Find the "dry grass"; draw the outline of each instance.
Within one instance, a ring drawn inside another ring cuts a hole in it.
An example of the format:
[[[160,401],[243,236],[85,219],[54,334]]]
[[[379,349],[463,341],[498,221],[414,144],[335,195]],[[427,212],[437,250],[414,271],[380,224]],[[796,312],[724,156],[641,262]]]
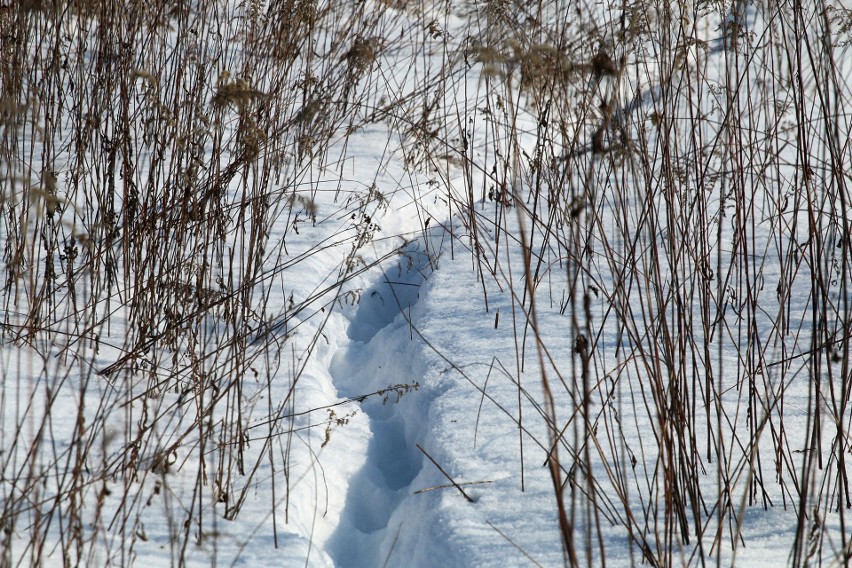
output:
[[[332,243],[351,249],[330,292],[371,267],[355,260],[376,229],[370,224],[357,225],[294,255],[287,254],[287,237],[317,223],[315,176],[342,159],[327,153],[364,124],[363,104],[380,90],[369,80],[382,53],[381,43],[370,40],[395,21],[380,10],[305,0],[280,2],[24,2],[2,8],[2,177],[0,191],[4,270],[2,289],[4,339],[44,365],[42,370],[4,365],[2,414],[17,430],[3,435],[17,444],[0,456],[4,561],[38,565],[58,547],[64,563],[84,564],[109,558],[130,563],[136,542],[148,539],[139,518],[152,490],[166,496],[176,468],[196,480],[184,525],[171,527],[171,560],[182,565],[188,542],[202,542],[207,520],[201,502],[222,503],[225,518],[236,518],[262,462],[287,477],[287,458],[273,464],[271,450],[258,451],[257,444],[288,448],[300,369],[292,365],[289,388],[262,410],[255,405],[288,360],[310,358],[317,337],[298,353],[287,341],[298,321],[324,316],[328,293],[290,300],[283,311],[267,303],[275,282]],[[324,215],[366,218],[383,205],[380,192],[365,190]],[[79,406],[69,448],[58,448],[51,432],[58,404]],[[39,378],[32,386],[21,378],[29,373]],[[32,544],[14,546],[24,534]]]
[[[664,566],[708,562],[737,547],[745,506],[791,507],[800,520],[789,563],[801,566],[829,556],[844,565],[852,554],[846,527],[849,505],[850,345],[849,97],[849,11],[839,5],[642,3],[638,6],[496,1],[453,6],[419,2],[344,3],[307,0],[232,2],[30,1],[0,6],[0,233],[3,247],[2,336],[40,364],[33,385],[20,381],[25,371],[5,364],[0,412],[16,444],[0,453],[1,563],[39,564],[58,549],[68,564],[89,564],[105,553],[118,564],[131,563],[135,541],[147,538],[138,520],[151,491],[166,492],[173,468],[195,469],[195,486],[185,525],[172,527],[172,562],[182,564],[187,546],[205,534],[201,501],[221,502],[227,519],[236,517],[271,444],[282,449],[272,474],[285,476],[301,361],[311,356],[319,336],[286,356],[290,322],[326,317],[327,294],[292,300],[282,314],[267,306],[274,279],[292,273],[329,243],[290,256],[286,237],[325,219],[355,214],[352,230],[334,236],[351,250],[329,292],[370,268],[358,254],[376,235],[373,212],[388,205],[374,187],[345,199],[318,221],[316,171],[330,172],[345,161],[348,137],[366,124],[383,121],[399,136],[406,165],[433,177],[435,192],[466,228],[452,246],[469,250],[486,300],[489,280],[511,291],[516,305],[518,424],[541,419],[549,434],[538,442],[552,475],[567,564],[601,565],[608,555],[602,524],[620,524],[632,543],[634,561]],[[244,400],[271,387],[282,366],[294,365],[283,401],[249,413]],[[77,404],[71,445],[58,448],[50,434],[54,407]],[[543,397],[537,416],[521,415],[528,364],[537,368]],[[564,345],[547,336],[537,314],[555,310],[565,316],[570,332]],[[829,547],[821,520],[839,517],[841,541]],[[512,275],[507,249],[522,246],[524,279]],[[262,436],[248,423],[261,415],[268,428]],[[23,550],[13,548],[13,534],[31,541]],[[409,70],[390,73],[381,62],[392,61]],[[462,36],[449,14],[470,23]],[[103,352],[118,354],[105,367]]]
[[[840,6],[760,4],[704,5],[646,2],[634,7],[492,2],[478,6],[479,29],[466,38],[466,74],[452,76],[456,63],[450,57],[433,83],[458,94],[472,79],[479,88],[449,108],[423,145],[435,171],[460,172],[463,181],[448,192],[450,211],[466,221],[466,242],[483,282],[492,279],[515,296],[517,421],[543,420],[548,430],[549,456],[567,564],[600,565],[607,557],[606,525],[623,525],[634,546],[634,561],[666,566],[713,561],[738,550],[746,507],[793,509],[798,519],[797,536],[790,541],[790,565],[805,565],[825,558],[844,565],[850,556],[846,514],[849,508],[850,318],[849,104],[848,15]],[[524,386],[525,366],[541,370],[538,416],[522,418],[522,399],[537,388]],[[544,333],[537,311],[561,312],[571,324],[568,340]],[[513,274],[508,250],[519,244],[524,251],[524,280]],[[833,538],[823,523],[830,516],[840,524]]]

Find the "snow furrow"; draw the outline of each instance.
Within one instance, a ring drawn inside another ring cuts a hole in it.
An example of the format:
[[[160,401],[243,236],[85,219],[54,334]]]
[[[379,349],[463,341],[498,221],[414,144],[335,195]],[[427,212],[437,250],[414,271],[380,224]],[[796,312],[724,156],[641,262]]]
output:
[[[361,409],[368,416],[371,435],[366,451],[366,461],[362,469],[351,479],[339,526],[330,543],[331,554],[338,566],[374,566],[382,564],[381,543],[389,538],[388,524],[394,512],[411,492],[409,486],[422,468],[422,456],[417,448],[428,413],[429,394],[421,390],[424,367],[420,344],[411,333],[409,319],[422,293],[432,268],[429,247],[421,241],[415,241],[406,246],[395,265],[384,269],[375,283],[362,294],[358,309],[350,321],[348,346],[335,354],[331,364],[331,374],[341,396],[356,398],[376,393],[361,400]]]

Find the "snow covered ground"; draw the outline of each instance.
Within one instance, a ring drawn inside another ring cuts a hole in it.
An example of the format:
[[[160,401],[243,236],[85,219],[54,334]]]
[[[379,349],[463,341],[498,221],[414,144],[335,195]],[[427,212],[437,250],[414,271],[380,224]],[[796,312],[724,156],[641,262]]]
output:
[[[598,6],[593,17],[566,3],[381,3],[323,12],[312,3],[256,3],[267,16],[252,16],[255,5],[221,1],[208,12],[182,3],[159,32],[168,48],[141,47],[129,83],[133,132],[120,142],[121,104],[78,81],[57,99],[105,107],[101,123],[75,110],[36,129],[38,101],[7,111],[26,126],[5,129],[2,239],[5,252],[0,410],[0,565],[384,566],[731,565],[844,565],[852,553],[848,532],[850,439],[850,240],[847,58],[844,49],[817,42],[807,12],[739,4],[721,9],[683,4],[679,18],[656,3],[639,12]],[[70,83],[132,51],[133,42],[97,34],[110,28],[105,14],[21,10],[35,54],[55,40],[79,67],[52,72]],[[240,62],[267,60],[240,42],[275,50],[306,38],[274,24],[285,4],[295,22],[307,5],[339,23],[294,56],[290,83],[276,84],[275,64],[240,83]],[[198,109],[168,103],[198,86]],[[187,58],[187,76],[168,64],[170,52]],[[71,133],[88,132],[98,144],[73,146]],[[25,80],[27,102],[50,98]],[[149,69],[168,69],[177,88]],[[559,24],[575,8],[577,25]]]

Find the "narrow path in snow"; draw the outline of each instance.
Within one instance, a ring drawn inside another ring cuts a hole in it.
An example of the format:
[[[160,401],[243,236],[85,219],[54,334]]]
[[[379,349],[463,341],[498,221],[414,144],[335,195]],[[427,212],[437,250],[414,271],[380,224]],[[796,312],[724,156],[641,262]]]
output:
[[[408,321],[402,312],[409,314],[419,299],[423,285],[432,268],[426,246],[421,242],[412,242],[395,263],[386,268],[374,284],[362,293],[359,305],[348,330],[349,345],[334,355],[330,371],[340,396],[356,397],[390,387],[384,397],[374,396],[361,402],[361,409],[369,418],[371,435],[363,468],[350,480],[345,507],[337,530],[330,540],[330,553],[340,567],[382,565],[381,545],[387,536],[389,520],[402,501],[410,494],[409,486],[422,467],[422,456],[416,447],[428,412],[428,403],[413,386],[424,374],[419,342],[413,340]]]

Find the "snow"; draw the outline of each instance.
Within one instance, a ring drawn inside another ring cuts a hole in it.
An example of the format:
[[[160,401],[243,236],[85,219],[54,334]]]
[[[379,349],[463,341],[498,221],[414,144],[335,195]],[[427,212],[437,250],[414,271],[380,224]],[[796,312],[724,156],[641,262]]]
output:
[[[773,208],[770,190],[748,204],[765,203],[768,212],[747,228],[726,217],[723,189],[708,187],[706,204],[721,236],[705,249],[655,257],[692,218],[695,188],[673,197],[643,195],[639,178],[612,179],[579,210],[585,225],[571,226],[568,212],[531,199],[530,173],[497,173],[514,142],[500,139],[488,146],[496,108],[475,117],[465,132],[476,167],[422,165],[396,148],[406,143],[393,119],[364,124],[328,146],[337,163],[310,163],[300,188],[280,198],[251,303],[227,302],[204,314],[192,339],[139,343],[132,351],[134,280],[119,281],[92,322],[73,321],[71,292],[58,301],[56,321],[26,337],[27,298],[5,303],[5,332],[0,353],[0,446],[3,564],[374,567],[558,566],[566,562],[551,464],[562,482],[579,564],[639,565],[644,547],[660,563],[777,566],[790,562],[800,516],[814,562],[842,564],[845,520],[838,510],[838,476],[805,464],[816,398],[823,411],[822,450],[827,469],[850,467],[835,460],[848,449],[849,408],[841,404],[841,424],[830,423],[831,384],[813,386],[809,373],[841,373],[841,366],[810,357],[815,302],[810,273],[818,269],[786,250],[809,217]],[[379,65],[389,90],[408,91],[440,64],[441,53],[388,53]],[[615,99],[626,123],[641,108],[662,105],[658,81],[648,82],[637,73],[618,85],[604,80],[589,90]],[[671,315],[692,274],[724,268],[725,283],[711,277],[716,323],[709,324],[696,303],[685,321]],[[683,380],[679,365],[696,364],[689,372],[693,430],[666,447],[663,438],[675,432],[659,409],[676,406],[668,380]],[[494,102],[476,65],[447,88],[442,106],[477,110]],[[536,152],[536,118],[521,111],[514,118],[523,152]],[[690,488],[670,489],[671,464],[690,470],[705,503],[690,502]],[[705,67],[721,81],[726,69],[719,37],[708,38]],[[240,309],[251,335],[229,344],[227,309]],[[700,524],[663,534],[673,501]],[[672,208],[688,212],[670,225],[646,230],[647,216],[664,219]],[[443,21],[444,33],[461,35],[467,23],[460,11]],[[480,199],[502,175],[507,201]],[[801,516],[798,484],[818,500]],[[217,293],[239,290],[248,273],[235,275]],[[825,297],[839,305],[849,290],[834,284]],[[791,313],[793,332],[778,329],[779,311]],[[590,353],[591,383],[582,384],[583,354]],[[760,33],[764,16],[748,11],[747,24]],[[584,230],[589,236],[589,251],[572,248]],[[705,400],[704,376],[713,377],[711,400]],[[760,343],[742,335],[746,318]],[[475,190],[474,211],[458,210]],[[172,328],[164,315],[157,330],[165,336]],[[667,352],[666,333],[683,352]],[[717,99],[695,105],[710,114]],[[693,321],[688,332],[671,322]],[[235,202],[242,188],[228,187]],[[87,289],[72,300],[86,303]],[[762,384],[758,394],[742,385]],[[686,350],[706,344],[708,353]],[[635,87],[635,101],[622,94]]]

